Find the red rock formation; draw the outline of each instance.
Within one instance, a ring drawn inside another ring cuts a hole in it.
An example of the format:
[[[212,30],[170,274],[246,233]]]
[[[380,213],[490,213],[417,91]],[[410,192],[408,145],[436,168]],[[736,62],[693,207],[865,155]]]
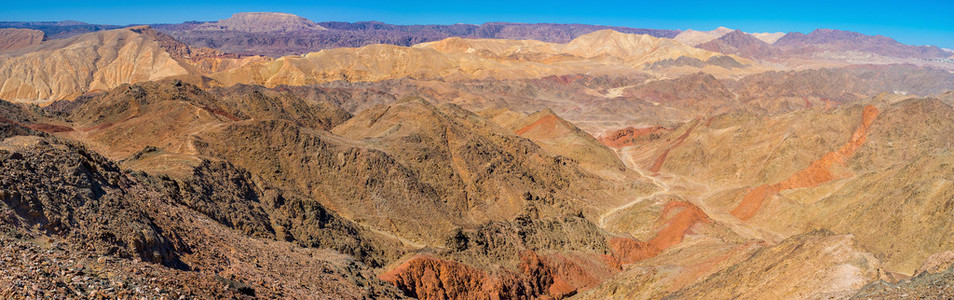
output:
[[[56,125],[44,123],[21,123],[4,117],[0,117],[0,122],[3,122],[20,126],[43,132],[49,133],[64,132],[73,131],[73,128],[65,126]]]
[[[523,135],[529,131],[535,129],[540,129],[545,136],[552,136],[554,137],[559,136],[558,132],[565,132],[573,125],[568,124],[563,120],[552,114],[547,114],[536,121],[522,128],[518,129],[515,133],[518,135]]]
[[[491,278],[482,271],[457,262],[444,260],[429,256],[418,256],[390,271],[381,275],[381,279],[396,285],[406,294],[421,299],[468,299],[489,298],[489,293],[492,288]]]
[[[622,148],[628,146],[634,146],[640,137],[655,134],[659,134],[670,131],[670,130],[660,126],[656,126],[654,127],[641,128],[627,127],[622,129],[616,130],[598,138],[601,143],[612,148]]]
[[[761,207],[763,203],[768,197],[777,193],[779,191],[772,185],[762,185],[750,190],[742,199],[739,205],[731,211],[732,215],[742,220],[747,220],[756,214]]]
[[[664,250],[681,242],[684,236],[689,233],[690,229],[697,223],[711,223],[711,221],[702,209],[688,202],[676,201],[678,202],[669,202],[664,209],[661,218],[672,213],[673,210],[681,209],[671,218],[667,221],[665,226],[649,243],[655,247]]]
[[[655,173],[659,172],[669,152],[676,147],[682,144],[699,122],[697,121],[689,127],[685,133],[676,138],[676,140],[668,147],[658,156],[650,170]]]
[[[381,279],[396,285],[407,295],[421,299],[499,299],[522,298],[563,298],[595,286],[621,270],[620,264],[629,264],[654,257],[666,249],[681,242],[695,224],[710,223],[711,219],[698,207],[688,202],[670,202],[665,206],[659,219],[660,229],[656,236],[648,242],[639,241],[629,238],[615,237],[608,240],[613,254],[607,259],[591,254],[552,254],[544,255],[528,250],[521,253],[517,271],[505,271],[492,273],[458,262],[442,259],[427,255],[418,256],[381,275]]]
[[[572,259],[568,256],[557,254],[542,256],[532,251],[526,251],[521,256],[521,263],[520,268],[523,274],[530,282],[530,290],[546,291],[541,295],[556,298],[561,298],[572,295],[581,290],[596,286],[607,278],[599,278],[596,273],[608,273],[607,270],[614,270],[610,273],[615,273],[616,270],[605,265],[594,265],[582,266],[579,259]],[[605,272],[597,272],[601,270]]]
[[[223,109],[218,107],[211,107],[206,105],[201,108],[206,111],[207,111],[216,115],[222,116],[232,121],[237,121],[241,120]]]
[[[797,172],[785,180],[771,185],[762,185],[752,189],[743,197],[740,204],[730,213],[741,220],[747,220],[754,216],[769,197],[783,190],[810,187],[814,187],[837,178],[831,171],[831,167],[836,164],[842,164],[860,148],[865,142],[869,128],[880,112],[876,107],[869,105],[864,108],[862,124],[855,130],[849,141],[837,150],[826,154],[817,160],[811,162],[809,166]]]
[[[689,233],[691,228],[698,223],[711,223],[711,219],[699,207],[687,202],[669,202],[663,210],[660,219],[662,229],[649,242],[638,241],[631,239],[618,237],[612,238],[609,242],[612,249],[617,260],[620,264],[628,264],[654,257],[666,249],[681,242],[685,235]],[[670,218],[665,217],[672,214],[676,211],[674,215]]]
[[[45,123],[34,123],[30,124],[25,124],[24,126],[35,130],[44,132],[48,133],[65,132],[73,131],[73,128],[66,126],[57,125]]]
[[[613,251],[615,258],[620,265],[633,263],[654,257],[662,251],[647,242],[634,240],[635,239],[620,237],[615,237],[609,240],[609,246]]]
[[[441,259],[426,255],[417,256],[380,276],[381,279],[396,285],[407,295],[421,299],[503,299],[526,298],[561,298],[570,296],[581,290],[595,286],[619,270],[594,257],[576,257],[558,254],[542,255],[530,250],[522,252],[517,272],[505,271],[492,274],[459,262]]]

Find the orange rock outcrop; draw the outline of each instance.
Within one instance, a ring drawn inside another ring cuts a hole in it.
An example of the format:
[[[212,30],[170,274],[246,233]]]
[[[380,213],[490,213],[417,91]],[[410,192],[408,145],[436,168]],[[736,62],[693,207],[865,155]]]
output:
[[[518,271],[505,271],[497,273],[490,273],[459,262],[442,259],[427,255],[420,255],[381,275],[381,279],[396,285],[407,295],[421,299],[507,299],[526,298],[557,299],[573,295],[580,290],[596,286],[617,270],[609,266],[598,263],[598,259],[557,254],[541,255],[533,251],[524,251],[520,256]]]
[[[419,255],[381,275],[381,279],[396,285],[407,295],[421,299],[469,299],[560,298],[573,295],[580,291],[597,286],[610,276],[619,272],[622,265],[633,263],[659,255],[662,251],[679,243],[694,225],[712,223],[711,219],[698,207],[689,202],[669,202],[663,209],[659,222],[661,228],[654,238],[646,242],[624,237],[612,237],[608,242],[613,254],[598,258],[590,254],[553,254],[543,255],[529,250],[521,253],[517,271],[506,271],[491,273],[459,262],[437,258],[429,255]]]
[[[648,242],[619,237],[612,238],[609,243],[614,252],[616,260],[621,264],[628,264],[654,257],[666,249],[680,243],[693,226],[700,223],[712,223],[711,219],[698,207],[688,202],[668,202],[660,216],[661,230]],[[666,219],[666,216],[674,214],[671,218]]]
[[[862,122],[852,135],[850,140],[837,150],[826,154],[817,160],[810,163],[808,167],[797,172],[785,180],[771,185],[762,185],[752,189],[743,197],[739,205],[731,211],[732,215],[742,220],[748,220],[754,216],[769,197],[783,190],[819,186],[817,185],[836,179],[830,168],[837,164],[842,164],[860,148],[866,140],[870,127],[880,112],[876,107],[869,105],[864,108]]]
[[[572,125],[552,114],[549,114],[528,125],[515,131],[515,134],[522,135],[533,129],[537,129],[541,131],[542,135],[547,136],[559,136],[561,132],[566,132]]]
[[[658,173],[661,169],[664,162],[665,162],[666,158],[671,150],[680,145],[681,145],[699,123],[698,120],[687,129],[687,131],[678,137],[660,154],[654,162],[653,166],[648,169],[654,173]]]

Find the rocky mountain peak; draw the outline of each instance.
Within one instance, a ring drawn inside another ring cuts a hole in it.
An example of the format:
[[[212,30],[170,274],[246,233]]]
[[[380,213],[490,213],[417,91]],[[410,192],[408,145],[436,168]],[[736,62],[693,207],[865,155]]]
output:
[[[209,29],[215,29],[257,33],[268,32],[289,32],[306,31],[327,30],[327,29],[305,18],[293,14],[272,12],[245,12],[233,14],[230,18],[214,22],[207,23]]]

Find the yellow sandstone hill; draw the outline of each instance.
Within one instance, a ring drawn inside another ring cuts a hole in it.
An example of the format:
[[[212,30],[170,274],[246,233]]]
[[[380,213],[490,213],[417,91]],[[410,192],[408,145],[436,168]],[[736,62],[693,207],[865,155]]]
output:
[[[165,52],[156,41],[146,39],[139,34],[127,29],[120,29],[86,34],[63,40],[58,40],[45,43],[27,53],[13,53],[0,56],[0,98],[13,100],[30,101],[72,98],[90,90],[112,88],[124,83],[156,80],[167,77],[191,75],[188,69]]]
[[[90,33],[60,40],[47,41],[35,46],[0,54],[0,98],[20,102],[44,102],[61,99],[72,99],[89,91],[110,89],[123,84],[150,81],[173,77],[192,83],[203,85],[208,81],[202,76],[207,72],[226,69],[263,58],[229,56],[210,49],[191,48],[145,26]]]

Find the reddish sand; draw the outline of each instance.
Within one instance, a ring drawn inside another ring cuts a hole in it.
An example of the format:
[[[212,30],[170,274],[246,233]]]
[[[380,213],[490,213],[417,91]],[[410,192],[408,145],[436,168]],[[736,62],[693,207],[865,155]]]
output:
[[[3,122],[29,128],[35,130],[48,133],[66,132],[75,130],[73,128],[65,126],[49,124],[45,123],[21,123],[4,117],[0,117],[0,122]]]
[[[240,119],[220,108],[216,107],[203,106],[202,109],[207,111],[216,115],[222,116],[232,121],[238,121],[242,119]]]
[[[520,129],[516,130],[516,134],[521,136],[532,130],[534,130],[540,138],[555,138],[566,134],[571,125],[552,114],[549,114]]]
[[[636,145],[638,138],[644,136],[656,133],[661,133],[671,131],[661,126],[654,126],[656,127],[639,128],[629,127],[617,130],[603,136],[598,139],[602,144],[612,148],[622,148],[628,146],[632,146]]]
[[[688,202],[669,202],[665,207],[660,217],[660,222],[664,222],[660,231],[649,242],[637,241],[632,239],[616,237],[610,240],[610,246],[613,250],[619,263],[622,264],[628,264],[654,257],[666,249],[681,242],[685,235],[689,233],[690,229],[697,223],[711,223],[711,219],[698,207]],[[666,216],[673,214],[674,210],[676,214],[667,220]]]
[[[65,132],[73,131],[73,128],[65,126],[49,124],[45,123],[34,123],[30,124],[26,124],[25,126],[30,128],[36,130],[48,133]]]
[[[658,156],[653,165],[649,170],[655,173],[659,172],[668,155],[670,151],[683,143],[687,138],[693,130],[699,123],[698,121],[689,127],[685,133],[681,135],[668,147]]]
[[[862,124],[855,130],[849,141],[836,151],[830,152],[810,163],[808,167],[797,172],[785,180],[771,185],[762,185],[752,189],[743,197],[739,205],[730,213],[741,220],[748,220],[756,214],[768,198],[783,190],[818,186],[818,185],[832,180],[836,178],[831,171],[831,167],[836,164],[843,165],[847,159],[851,156],[864,144],[870,127],[879,114],[879,110],[871,105],[864,107]]]

